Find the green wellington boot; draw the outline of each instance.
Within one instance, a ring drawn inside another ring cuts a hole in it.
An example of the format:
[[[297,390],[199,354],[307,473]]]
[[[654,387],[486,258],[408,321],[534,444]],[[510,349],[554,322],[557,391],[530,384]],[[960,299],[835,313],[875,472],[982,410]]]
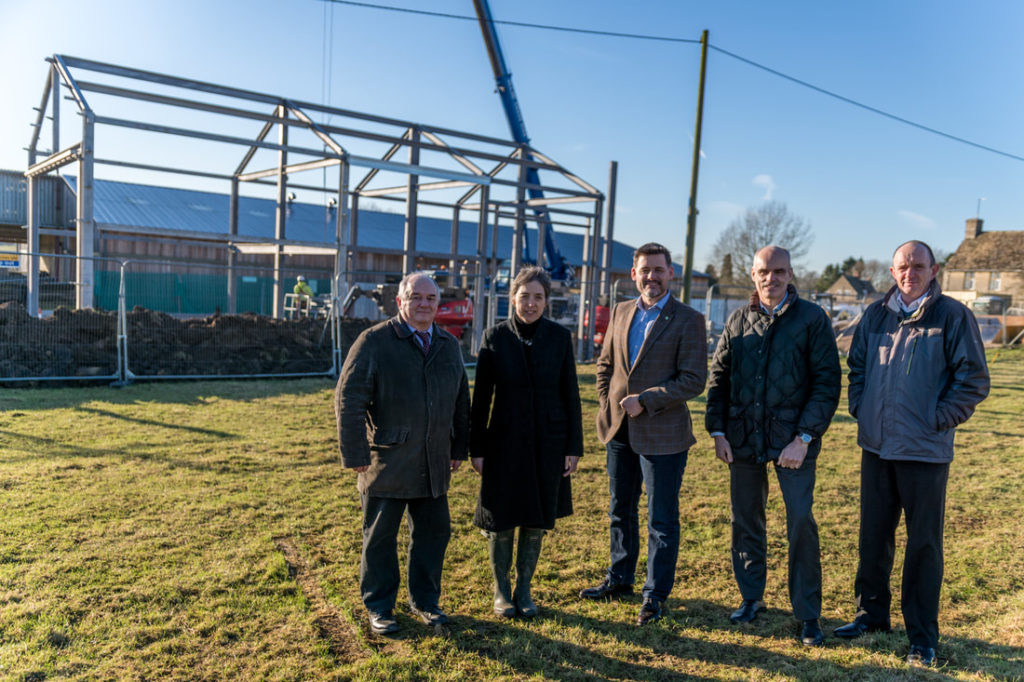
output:
[[[519,531],[519,540],[516,560],[517,578],[513,599],[520,615],[527,618],[531,618],[537,615],[538,607],[532,600],[530,588],[541,549],[542,539],[546,531],[542,529],[536,529],[521,527]]]
[[[494,602],[493,609],[495,614],[500,617],[509,618],[515,616],[516,608],[511,599],[511,591],[510,572],[512,561],[514,538],[514,528],[497,533],[484,531],[488,541],[490,565],[494,576]]]

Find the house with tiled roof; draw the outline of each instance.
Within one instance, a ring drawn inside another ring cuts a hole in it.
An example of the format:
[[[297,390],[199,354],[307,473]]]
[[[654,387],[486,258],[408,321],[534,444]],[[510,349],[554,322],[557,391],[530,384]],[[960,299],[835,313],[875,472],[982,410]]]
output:
[[[835,304],[868,304],[880,296],[875,289],[870,280],[863,279],[851,273],[844,273],[824,292],[832,295]]]
[[[976,218],[966,220],[965,239],[944,265],[941,284],[945,293],[969,305],[978,298],[990,296],[1004,299],[1010,308],[1024,308],[1024,230],[983,231],[983,220]]]

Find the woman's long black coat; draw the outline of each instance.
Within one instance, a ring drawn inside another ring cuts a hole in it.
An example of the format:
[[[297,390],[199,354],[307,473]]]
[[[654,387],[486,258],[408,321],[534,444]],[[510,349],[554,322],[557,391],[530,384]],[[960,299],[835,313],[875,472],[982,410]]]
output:
[[[572,339],[570,331],[545,318],[540,318],[528,353],[511,319],[486,330],[478,358],[471,416],[471,456],[484,458],[481,489],[474,523],[485,530],[498,532],[519,526],[552,530],[556,519],[572,514],[570,477],[563,476],[565,456],[582,456],[582,418]]]

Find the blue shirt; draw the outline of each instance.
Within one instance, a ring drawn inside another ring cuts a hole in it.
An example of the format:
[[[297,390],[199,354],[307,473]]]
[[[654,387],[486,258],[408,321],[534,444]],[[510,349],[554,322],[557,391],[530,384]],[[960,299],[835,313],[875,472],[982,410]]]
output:
[[[413,337],[418,345],[419,345],[422,349],[424,345],[422,340],[417,334],[422,332],[403,320],[409,330],[413,333]],[[426,331],[428,337],[428,341],[432,341],[433,323]]]
[[[780,303],[770,310],[768,308],[764,303],[759,301],[760,306],[762,311],[772,317],[776,317],[784,306],[790,299],[790,293],[788,291]]]
[[[668,299],[669,295],[667,291],[656,303],[649,308],[644,307],[642,296],[636,299],[636,311],[633,317],[629,332],[628,339],[629,363],[631,368],[635,362],[651,328],[657,319]]]

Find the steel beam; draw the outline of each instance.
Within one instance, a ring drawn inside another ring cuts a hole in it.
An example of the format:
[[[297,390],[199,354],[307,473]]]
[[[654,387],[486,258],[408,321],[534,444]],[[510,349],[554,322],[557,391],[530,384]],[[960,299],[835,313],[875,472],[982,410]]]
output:
[[[24,174],[28,177],[33,177],[47,174],[52,171],[81,159],[83,153],[81,144],[77,144],[51,155],[44,159],[30,166]]]
[[[40,104],[37,110],[36,122],[31,125],[33,129],[28,148],[28,166],[34,165],[36,161],[38,142],[45,119],[47,107],[52,91],[59,91],[59,87],[55,86],[55,71],[52,65],[48,72],[47,79],[43,91]],[[53,146],[52,149],[57,149],[57,146]]]

